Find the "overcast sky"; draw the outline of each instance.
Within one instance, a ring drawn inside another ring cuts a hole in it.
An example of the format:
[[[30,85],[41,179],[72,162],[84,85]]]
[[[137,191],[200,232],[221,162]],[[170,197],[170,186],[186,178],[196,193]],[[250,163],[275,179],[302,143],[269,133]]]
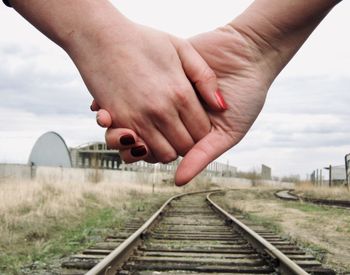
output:
[[[350,39],[348,34],[350,1],[342,1],[326,18],[288,66],[280,75],[271,88],[263,111],[251,130],[242,142],[219,159],[224,163],[228,161],[242,170],[249,170],[259,167],[262,162],[271,167],[274,175],[299,174],[304,177],[315,169],[331,164],[343,164],[344,155],[350,152]],[[95,124],[94,116],[89,109],[91,98],[72,62],[64,52],[35,29],[11,9],[0,6],[0,93],[1,97],[0,110],[0,162],[26,163],[31,149],[37,138],[46,131],[55,131],[62,135],[68,146],[76,146],[87,142],[104,140],[104,131]],[[253,1],[211,0],[182,0],[172,1],[150,0],[146,1],[134,0],[112,1],[121,12],[135,21],[183,37],[187,37],[216,28],[228,22],[243,11]]]

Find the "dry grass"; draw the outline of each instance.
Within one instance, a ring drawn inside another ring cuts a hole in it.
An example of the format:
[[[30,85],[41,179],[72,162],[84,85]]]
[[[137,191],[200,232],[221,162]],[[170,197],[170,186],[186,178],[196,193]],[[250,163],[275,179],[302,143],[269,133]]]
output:
[[[297,202],[286,202],[275,198],[273,194],[274,190],[267,188],[254,188],[246,190],[238,190],[227,192],[225,196],[216,198],[225,209],[238,209],[248,214],[251,218],[266,222],[271,228],[278,229],[279,232],[287,236],[301,244],[310,248],[315,255],[319,257],[324,263],[341,272],[350,272],[350,265],[349,261],[350,255],[350,219],[349,210],[329,207]]]
[[[142,211],[140,215],[150,215],[153,211],[153,206],[159,205],[171,194],[183,191],[183,190],[172,186],[156,185],[153,193],[153,186],[144,184],[138,185],[134,184],[100,183],[68,183],[27,181],[29,182],[0,182],[0,274],[22,274],[22,267],[29,264],[47,262],[54,257],[62,257],[81,249],[84,245],[88,245],[91,240],[88,238],[95,238],[99,234],[106,234],[107,230],[123,223],[128,215],[132,215],[136,211]]]
[[[321,186],[323,187],[315,186],[309,182],[303,182],[295,186],[295,190],[299,195],[307,197],[324,199],[337,200],[350,200],[350,194],[349,190],[345,187],[343,186],[339,186],[330,188],[327,186]]]
[[[137,194],[152,194],[152,185],[132,185],[108,183],[100,183],[96,184],[90,183],[54,183],[34,182],[10,182],[1,184],[0,203],[0,219],[1,217],[0,232],[1,236],[7,235],[11,235],[11,229],[22,224],[29,223],[44,224],[46,219],[54,218],[59,219],[69,216],[73,216],[78,217],[87,205],[101,208],[105,207],[120,208],[127,203],[128,199],[137,196]],[[164,187],[160,188],[156,186],[156,192],[171,193],[179,190],[172,187]]]

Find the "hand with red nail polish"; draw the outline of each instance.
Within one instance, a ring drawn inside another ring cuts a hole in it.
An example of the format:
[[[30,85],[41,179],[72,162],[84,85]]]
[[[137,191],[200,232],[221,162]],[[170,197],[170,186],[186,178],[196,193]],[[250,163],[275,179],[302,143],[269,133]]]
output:
[[[327,14],[339,1],[306,1],[298,0],[292,1],[261,0],[253,2],[249,8],[229,24],[214,31],[200,35],[190,39],[192,45],[214,71],[217,77],[222,95],[215,93],[215,97],[220,101],[223,97],[228,105],[220,103],[222,110],[227,107],[227,111],[220,113],[208,110],[212,128],[209,134],[199,141],[187,153],[177,169],[175,179],[176,185],[183,185],[189,181],[217,157],[238,143],[245,135],[254,122],[263,107],[268,89],[276,77],[302,45],[311,33]]]
[[[246,134],[260,112],[265,100],[266,94],[269,86],[271,82],[270,78],[266,78],[261,72],[266,72],[265,63],[258,59],[258,53],[252,50],[249,44],[244,37],[230,26],[217,29],[217,30],[199,35],[189,40],[192,45],[205,60],[214,71],[217,76],[220,89],[213,94],[225,112],[218,112],[207,109],[212,126],[211,132],[198,142],[189,150],[180,164],[176,173],[176,184],[181,185],[185,184],[189,181],[212,161],[216,158],[239,142]],[[116,138],[116,132],[110,128],[107,132],[109,137],[107,141]],[[121,148],[123,153],[125,148]]]

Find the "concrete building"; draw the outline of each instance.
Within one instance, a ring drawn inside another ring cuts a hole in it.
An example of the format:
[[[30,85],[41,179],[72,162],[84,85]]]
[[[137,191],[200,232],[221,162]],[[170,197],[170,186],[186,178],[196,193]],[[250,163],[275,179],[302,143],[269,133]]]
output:
[[[111,169],[119,169],[122,162],[119,152],[116,150],[107,149],[106,144],[101,142],[97,142],[93,143],[90,143],[79,146],[80,147],[70,148],[70,153],[72,161],[72,166],[79,168],[88,168]]]
[[[263,164],[262,163],[261,170],[261,175],[262,179],[267,180],[271,180],[272,178],[272,172],[271,168]]]

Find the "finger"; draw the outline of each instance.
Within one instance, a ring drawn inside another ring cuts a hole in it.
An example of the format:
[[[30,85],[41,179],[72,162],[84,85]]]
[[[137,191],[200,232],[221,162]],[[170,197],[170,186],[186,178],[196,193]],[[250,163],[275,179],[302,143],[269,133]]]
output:
[[[152,155],[151,155],[149,151],[145,157],[136,158],[131,154],[131,150],[129,149],[124,149],[119,151],[121,157],[124,162],[128,164],[136,162],[142,160],[149,163],[157,163],[157,162]]]
[[[183,68],[188,78],[191,82],[195,84],[196,89],[200,95],[208,105],[213,111],[223,111],[227,109],[227,105],[218,87],[216,74],[214,72],[208,65],[205,61],[199,54],[192,46],[189,42],[184,43],[180,43],[178,50],[179,57],[182,63]]]
[[[204,169],[210,163],[223,153],[232,147],[235,143],[225,133],[217,130],[214,130],[196,144],[186,155],[180,163],[177,169],[175,176],[175,181],[176,185],[181,186],[187,183],[191,180]]]
[[[142,146],[146,147],[147,155],[141,157],[145,158],[150,152],[150,150],[146,144],[133,130],[125,128],[109,128],[106,130],[105,137],[106,143],[108,148],[113,149],[122,150],[126,150],[130,149],[134,147]]]
[[[108,147],[119,150],[123,160],[128,163],[132,163],[140,160],[141,159],[147,162],[152,163],[156,163],[158,162],[154,157],[152,153],[147,146],[143,140],[143,139],[138,136],[133,130],[124,128],[111,128],[106,131],[105,139],[106,137],[106,143]],[[139,146],[146,146],[147,154],[143,157],[136,158],[131,155],[131,151],[130,149]]]
[[[90,107],[91,111],[97,111],[101,108],[99,106],[94,99],[93,99],[92,103]]]
[[[142,129],[145,134],[138,135],[133,131],[129,129],[123,128],[107,128],[105,136],[107,147],[113,149],[129,149],[130,153],[126,159],[127,162],[134,162],[140,160],[144,160],[148,162],[160,162],[167,163],[172,161],[177,158],[177,154],[173,148],[164,137],[157,129],[152,128],[146,125],[151,125],[151,123],[145,123],[145,127]],[[132,141],[132,137],[135,140],[135,144],[122,145],[126,143],[120,139],[124,136],[127,136],[127,140]],[[140,136],[145,137],[141,140]],[[147,142],[143,141],[147,139]]]
[[[191,85],[190,86],[188,82],[188,87],[184,89],[183,94],[184,95],[178,95],[177,103],[178,102],[177,106],[179,115],[188,132],[191,136],[194,142],[196,143],[208,134],[211,128],[211,124],[208,115],[203,108],[198,99]],[[180,94],[180,92],[176,93]]]
[[[155,122],[157,126],[160,131],[164,136],[172,147],[174,148],[178,155],[183,156],[194,146],[194,142],[191,136],[177,113],[172,116],[168,114],[167,116],[163,116],[160,121]]]
[[[103,109],[99,109],[96,115],[96,121],[98,125],[104,128],[108,128],[112,126],[112,119],[110,115],[107,111]]]
[[[158,129],[153,127],[155,126],[150,122],[145,124],[142,129],[139,129],[139,136],[143,138],[144,141],[147,145],[150,151],[153,155],[157,162],[168,163],[177,159],[178,155],[177,153],[170,143]],[[132,156],[133,154],[132,150],[131,152]]]

